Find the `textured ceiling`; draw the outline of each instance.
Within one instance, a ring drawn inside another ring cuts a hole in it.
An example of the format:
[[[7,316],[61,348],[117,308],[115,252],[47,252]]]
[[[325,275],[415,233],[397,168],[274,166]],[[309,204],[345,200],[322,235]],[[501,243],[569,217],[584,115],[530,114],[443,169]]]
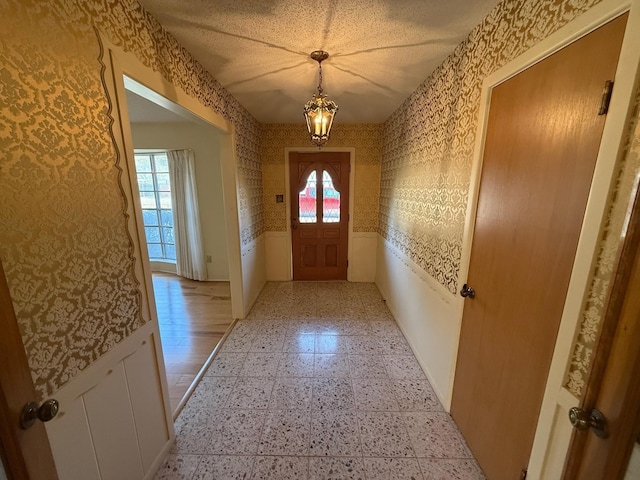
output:
[[[496,0],[174,0],[141,0],[142,4],[231,93],[262,123],[303,122],[302,107],[316,90],[318,79],[317,63],[308,57],[310,52],[319,49],[328,51],[331,57],[323,63],[323,87],[328,96],[340,106],[335,122],[352,123],[382,123],[411,94],[489,12],[497,4]]]

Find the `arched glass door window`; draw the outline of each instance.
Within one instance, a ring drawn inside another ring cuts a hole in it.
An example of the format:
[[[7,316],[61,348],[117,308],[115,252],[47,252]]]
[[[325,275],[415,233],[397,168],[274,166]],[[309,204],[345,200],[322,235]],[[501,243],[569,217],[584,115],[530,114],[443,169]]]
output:
[[[330,174],[325,169],[322,176],[323,200],[323,223],[336,223],[340,222],[340,193],[335,188]]]
[[[317,223],[317,218],[316,212],[317,204],[317,190],[316,186],[317,182],[317,177],[315,169],[309,175],[307,179],[306,184],[303,190],[299,192],[299,223]]]

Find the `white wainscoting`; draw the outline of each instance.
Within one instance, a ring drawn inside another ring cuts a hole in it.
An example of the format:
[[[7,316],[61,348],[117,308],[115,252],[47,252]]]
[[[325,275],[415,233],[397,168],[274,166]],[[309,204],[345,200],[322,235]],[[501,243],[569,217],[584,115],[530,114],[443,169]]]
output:
[[[162,359],[157,357],[160,345],[157,330],[149,322],[104,356],[53,395],[60,403],[60,411],[55,419],[45,424],[51,445],[60,480],[132,480],[151,479],[164,459],[173,442],[174,432],[168,400],[160,379],[164,372]]]
[[[453,295],[427,274],[411,260],[394,247],[383,238],[378,236],[376,271],[376,283],[392,313],[399,325],[439,399],[448,412],[450,408],[451,396],[460,329],[462,303]]]
[[[267,231],[265,235],[266,265],[266,279],[269,281],[290,281],[292,278],[292,262],[290,233],[286,231],[279,232],[273,231]]]
[[[376,257],[378,234],[373,232],[364,232],[362,233],[351,233],[349,239],[349,257],[348,280],[352,282],[374,282],[376,277]],[[266,280],[271,281],[292,281],[292,268],[290,232],[265,232],[266,265]]]
[[[243,300],[243,314],[241,318],[246,316],[255,302],[267,280],[266,270],[265,266],[266,262],[265,253],[265,234],[262,234],[256,239],[242,248],[241,260],[242,270]]]
[[[375,282],[376,278],[377,248],[378,248],[378,234],[374,232],[363,232],[357,233],[353,232],[350,237],[349,257],[348,280],[352,282]]]
[[[559,391],[557,401],[553,415],[551,433],[547,447],[547,453],[541,465],[532,465],[530,461],[529,471],[533,471],[533,478],[544,479],[558,479],[562,477],[566,455],[568,450],[573,430],[569,420],[568,412],[573,407],[578,406],[579,400],[566,388],[562,387]]]

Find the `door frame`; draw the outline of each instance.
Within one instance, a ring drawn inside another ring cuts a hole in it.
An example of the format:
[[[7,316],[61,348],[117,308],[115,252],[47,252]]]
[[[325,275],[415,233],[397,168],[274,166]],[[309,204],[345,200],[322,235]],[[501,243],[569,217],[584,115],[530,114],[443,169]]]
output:
[[[293,263],[292,252],[293,246],[292,242],[291,217],[290,173],[290,164],[289,155],[291,152],[306,153],[318,153],[319,149],[315,147],[285,147],[285,204],[286,226],[287,263],[286,267],[289,282],[293,279]],[[355,147],[323,147],[319,152],[344,152],[349,153],[350,159],[349,190],[349,213],[347,259],[348,263],[347,272],[347,281],[352,281],[352,266],[353,231],[354,203],[355,165]]]
[[[112,129],[113,141],[121,172],[119,183],[122,195],[126,199],[127,229],[133,240],[135,262],[134,268],[135,277],[140,284],[142,316],[149,321],[155,337],[161,341],[154,343],[156,359],[162,359],[158,363],[158,371],[161,383],[166,420],[169,425],[173,425],[173,414],[170,406],[166,373],[154,295],[150,261],[148,255],[143,222],[140,216],[142,211],[135,170],[134,148],[126,94],[127,89],[172,112],[191,118],[194,122],[215,130],[220,135],[220,159],[230,281],[232,312],[233,318],[244,318],[246,309],[245,290],[243,282],[237,187],[237,162],[235,148],[235,130],[232,123],[180,90],[163,78],[161,74],[148,69],[132,54],[111,43],[106,34],[96,31],[102,48],[101,56],[105,71],[102,76],[104,87],[113,100],[111,116],[115,121]],[[190,395],[206,368],[214,358],[210,354],[186,395]],[[184,405],[184,398],[178,409]]]
[[[132,195],[130,201],[140,205],[135,176],[134,150],[125,90],[131,91],[175,113],[197,118],[203,125],[217,130],[220,135],[220,157],[225,218],[227,234],[227,251],[231,291],[232,313],[234,318],[244,318],[246,307],[242,270],[237,183],[237,162],[235,148],[235,129],[231,122],[200,103],[164,79],[160,73],[152,71],[146,67],[133,55],[112,44],[105,35],[98,32],[105,49],[104,57],[108,60],[112,71],[112,75],[105,75],[105,88],[114,93],[114,104],[121,121],[118,128],[114,129],[115,143],[123,160],[123,175],[122,184],[125,195]],[[146,250],[146,243],[142,221],[134,222],[129,225],[130,232],[138,235],[142,248],[138,279],[150,284],[144,286],[149,298],[153,299],[150,264]]]
[[[590,375],[586,382],[580,408],[589,412],[593,407],[602,410],[610,428],[610,436],[606,439],[597,439],[591,430],[581,431],[574,429],[562,478],[577,479],[580,471],[584,471],[583,461],[591,461],[590,466],[598,465],[606,468],[607,472],[614,474],[611,478],[622,478],[627,465],[638,434],[640,414],[640,391],[634,379],[640,367],[640,360],[633,354],[640,349],[640,338],[632,333],[640,328],[640,318],[636,317],[637,309],[630,306],[639,286],[638,274],[633,273],[640,261],[640,190],[636,176],[632,191],[624,227],[619,242],[613,277],[608,289],[598,343],[594,353]],[[611,403],[611,398],[617,398],[614,412]],[[593,456],[594,448],[603,454]],[[607,416],[615,414],[615,418]]]
[[[616,83],[605,123],[571,277],[546,386],[530,459],[528,478],[540,478],[550,453],[558,454],[559,450],[564,450],[560,459],[552,459],[561,471],[568,446],[568,437],[560,445],[554,437],[557,405],[573,403],[568,408],[577,405],[578,400],[562,388],[573,350],[575,335],[580,326],[580,317],[583,300],[589,286],[590,275],[597,251],[618,161],[623,152],[628,117],[633,104],[636,80],[640,72],[640,50],[636,49],[640,41],[640,0],[604,0],[484,79],[482,86],[463,238],[458,285],[465,283],[469,270],[484,151],[492,89],[512,77],[626,12],[630,12],[616,73]],[[461,331],[464,299],[456,295],[459,315],[457,319],[458,339]],[[452,374],[447,398],[452,398],[455,375]],[[455,373],[458,346],[455,348],[452,368]],[[551,441],[555,444],[550,452]]]

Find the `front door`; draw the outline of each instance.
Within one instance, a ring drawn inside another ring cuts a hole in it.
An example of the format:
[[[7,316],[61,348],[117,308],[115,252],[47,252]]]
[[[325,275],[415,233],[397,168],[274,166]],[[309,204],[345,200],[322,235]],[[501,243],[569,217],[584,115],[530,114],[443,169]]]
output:
[[[0,336],[0,458],[9,479],[54,480],[58,478],[44,425],[38,421],[28,429],[20,428],[21,412],[24,405],[35,400],[36,395],[21,336],[18,327],[2,266],[0,262],[0,328],[3,332]]]
[[[489,480],[516,480],[527,467],[569,281],[606,115],[598,115],[605,82],[613,79],[626,23],[626,15],[611,22],[494,88],[492,92],[468,282],[475,291],[475,297],[465,301],[451,412]]]
[[[293,280],[347,280],[347,259],[349,208],[349,186],[350,154],[346,152],[329,152],[303,153],[291,152],[289,157],[290,163],[290,182],[293,276]]]

